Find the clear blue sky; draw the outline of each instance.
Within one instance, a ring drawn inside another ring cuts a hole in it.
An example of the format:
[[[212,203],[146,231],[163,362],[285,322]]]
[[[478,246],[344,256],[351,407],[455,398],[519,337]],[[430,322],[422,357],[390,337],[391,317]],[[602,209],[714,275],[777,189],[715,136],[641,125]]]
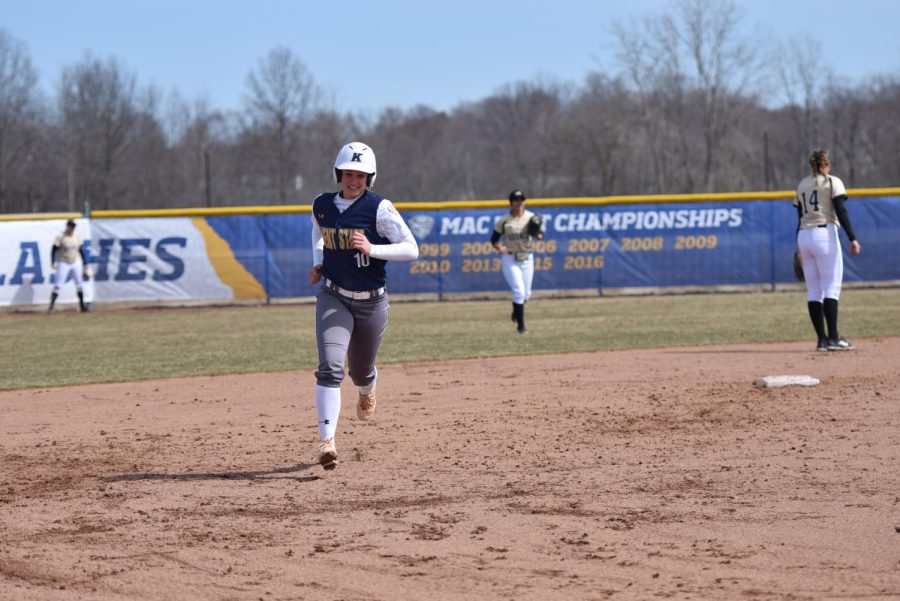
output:
[[[407,109],[420,103],[441,110],[486,97],[504,84],[541,76],[578,84],[590,70],[616,72],[615,42],[609,30],[612,22],[672,9],[666,0],[460,0],[433,2],[426,0],[387,0],[348,4],[348,9],[335,8],[339,3],[311,0],[0,0],[0,25],[26,45],[46,93],[54,94],[63,66],[81,61],[89,50],[96,58],[116,57],[126,69],[135,73],[140,85],[153,84],[166,94],[176,89],[187,99],[206,97],[214,109],[239,109],[246,91],[246,74],[276,45],[288,46],[306,65],[316,82],[333,97],[337,109],[374,112],[389,105]],[[900,0],[739,0],[749,33],[755,26],[772,41],[784,41],[791,37],[818,39],[822,45],[824,62],[838,75],[853,83],[875,73],[900,75]]]

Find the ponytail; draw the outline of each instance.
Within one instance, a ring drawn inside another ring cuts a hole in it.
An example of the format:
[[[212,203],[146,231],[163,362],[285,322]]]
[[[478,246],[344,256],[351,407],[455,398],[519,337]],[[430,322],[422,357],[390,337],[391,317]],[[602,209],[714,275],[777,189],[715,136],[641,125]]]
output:
[[[830,165],[830,158],[827,150],[821,149],[816,149],[811,154],[809,158],[809,162],[812,172],[813,177],[817,179],[818,175],[825,175],[822,170],[825,166]]]

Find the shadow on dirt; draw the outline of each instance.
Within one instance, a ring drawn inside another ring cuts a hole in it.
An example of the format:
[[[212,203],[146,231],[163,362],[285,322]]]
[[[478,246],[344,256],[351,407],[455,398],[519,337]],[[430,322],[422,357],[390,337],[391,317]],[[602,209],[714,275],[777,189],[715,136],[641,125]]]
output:
[[[799,351],[791,349],[769,349],[761,348],[759,349],[688,349],[673,350],[663,349],[661,352],[665,354],[683,354],[687,355],[694,354],[709,354],[716,355],[739,354],[773,354],[796,355]],[[811,355],[813,354],[814,344],[809,349]]]
[[[281,475],[305,471],[314,467],[318,467],[318,463],[303,463],[288,467],[276,468],[266,471],[251,471],[200,473],[172,474],[156,473],[151,472],[113,475],[100,478],[101,481],[106,483],[153,480],[167,480],[186,481],[209,480],[247,480],[290,479],[300,482],[309,482],[319,480],[320,476],[287,476]]]

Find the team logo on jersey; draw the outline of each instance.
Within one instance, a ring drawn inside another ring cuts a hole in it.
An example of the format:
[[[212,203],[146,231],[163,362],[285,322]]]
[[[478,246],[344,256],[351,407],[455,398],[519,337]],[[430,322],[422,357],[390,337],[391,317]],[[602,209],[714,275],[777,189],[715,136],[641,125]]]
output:
[[[410,229],[417,238],[422,239],[426,238],[430,233],[434,227],[435,221],[434,217],[422,214],[412,217],[408,222]]]
[[[353,250],[352,240],[354,232],[359,232],[364,233],[364,230],[357,228],[335,228],[323,227],[320,228],[325,249],[334,250]]]

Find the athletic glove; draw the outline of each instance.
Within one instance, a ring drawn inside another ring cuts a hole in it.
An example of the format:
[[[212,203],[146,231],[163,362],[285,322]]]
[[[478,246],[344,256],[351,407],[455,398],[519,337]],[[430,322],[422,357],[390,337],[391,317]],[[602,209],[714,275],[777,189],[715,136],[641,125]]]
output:
[[[535,237],[541,232],[541,228],[543,220],[540,215],[536,214],[532,216],[527,225],[527,232],[530,236]]]
[[[803,270],[802,261],[800,256],[799,251],[795,251],[793,258],[793,268],[794,274],[797,280],[802,282],[805,279]]]

